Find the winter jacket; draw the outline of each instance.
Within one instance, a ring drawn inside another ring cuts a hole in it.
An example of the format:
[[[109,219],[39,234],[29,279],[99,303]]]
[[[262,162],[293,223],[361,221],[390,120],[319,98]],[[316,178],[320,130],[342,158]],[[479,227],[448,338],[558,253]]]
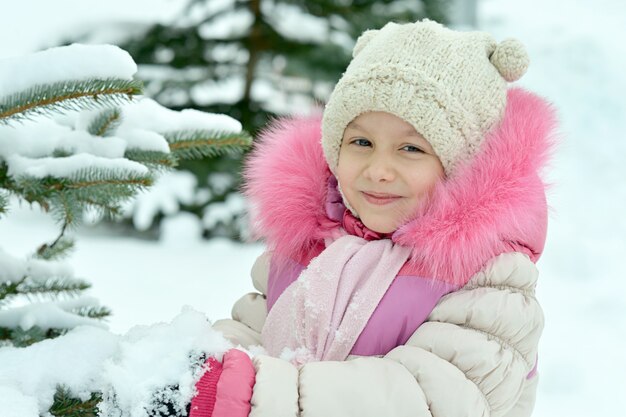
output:
[[[430,203],[416,217],[393,234],[392,241],[413,248],[408,277],[398,275],[386,296],[404,279],[411,281],[428,280],[439,284],[440,292],[429,306],[425,290],[415,291],[414,306],[406,303],[400,328],[385,320],[406,291],[396,290],[385,308],[384,298],[376,309],[383,311],[383,319],[375,320],[376,311],[362,335],[368,332],[367,341],[344,362],[313,362],[298,369],[282,359],[261,355],[255,356],[256,380],[253,390],[251,416],[481,416],[529,416],[532,411],[538,379],[536,371],[537,347],[543,326],[543,315],[534,293],[538,275],[535,263],[541,254],[545,240],[547,216],[544,184],[538,176],[548,157],[554,137],[555,119],[550,106],[538,97],[520,89],[510,89],[503,122],[489,134],[477,156],[435,189]],[[252,214],[258,234],[266,239],[270,251],[259,257],[251,272],[257,292],[245,296],[233,306],[233,319],[216,322],[214,327],[242,346],[258,345],[267,310],[293,278],[338,226],[327,209],[330,175],[319,145],[319,118],[281,121],[266,132],[247,169],[248,195],[254,205]],[[388,339],[390,330],[398,340],[396,346],[373,343],[378,337]]]

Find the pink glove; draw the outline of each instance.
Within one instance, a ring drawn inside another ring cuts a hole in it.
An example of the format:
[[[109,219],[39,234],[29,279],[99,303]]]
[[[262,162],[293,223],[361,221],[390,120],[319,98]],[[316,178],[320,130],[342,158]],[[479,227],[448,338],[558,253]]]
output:
[[[225,352],[222,363],[210,356],[205,363],[209,368],[196,384],[197,395],[192,399],[189,417],[247,417],[251,408],[250,402],[252,395],[252,389],[255,383],[255,370],[251,360],[245,352],[235,349]]]

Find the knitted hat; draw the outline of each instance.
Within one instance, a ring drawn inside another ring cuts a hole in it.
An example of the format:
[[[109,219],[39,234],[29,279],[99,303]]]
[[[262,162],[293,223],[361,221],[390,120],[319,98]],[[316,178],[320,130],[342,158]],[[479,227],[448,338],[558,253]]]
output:
[[[469,32],[453,31],[436,22],[426,19],[415,23],[405,24],[388,23],[381,30],[367,30],[359,37],[353,50],[353,59],[334,89],[325,108],[322,123],[322,145],[326,159],[332,172],[336,173],[340,147],[345,128],[354,118],[367,111],[384,111],[395,115],[408,122],[429,141],[448,175],[460,161],[468,159],[476,153],[488,130],[499,122],[504,113],[507,83],[519,79],[525,72],[529,63],[528,55],[520,41],[509,39],[497,43],[489,33],[475,31]]]

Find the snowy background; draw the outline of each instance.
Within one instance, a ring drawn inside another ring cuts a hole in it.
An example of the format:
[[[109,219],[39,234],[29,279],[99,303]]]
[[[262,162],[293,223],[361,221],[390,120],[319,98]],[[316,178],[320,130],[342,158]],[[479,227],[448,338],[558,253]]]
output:
[[[511,35],[525,42],[531,57],[531,67],[519,84],[551,99],[559,110],[564,140],[555,159],[548,179],[555,184],[547,197],[552,210],[547,245],[539,266],[541,273],[538,295],[546,313],[546,326],[540,347],[539,370],[542,379],[534,416],[543,417],[559,415],[578,416],[623,416],[624,412],[618,401],[626,391],[626,367],[622,353],[626,348],[626,263],[626,163],[626,103],[623,98],[626,87],[626,45],[618,40],[626,38],[626,2],[618,0],[598,0],[592,3],[561,0],[529,0],[522,2],[480,0],[478,13],[480,29],[490,31],[500,40]],[[161,241],[140,241],[123,238],[100,227],[77,230],[77,249],[69,260],[77,275],[93,283],[91,293],[114,311],[108,325],[113,333],[124,333],[134,325],[170,321],[186,304],[214,319],[228,317],[233,302],[252,288],[248,271],[263,245],[241,245],[225,240],[200,241],[198,220],[183,213],[164,222]],[[81,0],[23,0],[19,2],[0,0],[0,58],[26,53],[54,45],[63,35],[81,32],[91,25],[106,25],[110,22],[166,22],[179,12],[183,1],[145,0],[96,2]],[[55,238],[59,231],[50,218],[26,207],[13,206],[8,216],[0,220],[0,246],[16,256],[32,252],[37,245]]]

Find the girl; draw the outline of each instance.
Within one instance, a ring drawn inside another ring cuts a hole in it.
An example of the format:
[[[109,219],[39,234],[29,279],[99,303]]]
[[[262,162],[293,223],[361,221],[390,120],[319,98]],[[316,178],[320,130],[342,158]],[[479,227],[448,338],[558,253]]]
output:
[[[544,321],[535,293],[538,260],[544,247],[547,221],[545,186],[539,176],[551,149],[555,127],[554,111],[542,98],[506,84],[522,77],[529,62],[522,44],[511,39],[498,43],[485,32],[454,32],[430,20],[407,24],[389,23],[379,30],[368,30],[357,40],[351,63],[336,86],[321,116],[277,121],[263,133],[245,168],[246,193],[253,206],[252,217],[256,234],[266,240],[268,248],[251,270],[257,293],[247,294],[233,306],[233,319],[216,322],[214,327],[241,346],[263,345],[269,355],[255,355],[253,363],[240,351],[230,351],[198,384],[201,393],[211,386],[210,415],[289,416],[529,416],[533,408],[537,383],[537,348]]]

